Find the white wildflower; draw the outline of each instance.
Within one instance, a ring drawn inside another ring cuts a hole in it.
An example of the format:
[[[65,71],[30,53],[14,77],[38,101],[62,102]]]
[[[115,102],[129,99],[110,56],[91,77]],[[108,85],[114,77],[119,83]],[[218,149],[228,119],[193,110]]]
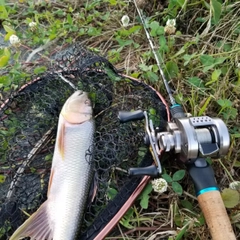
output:
[[[121,20],[123,27],[127,27],[129,25],[130,19],[128,16],[129,15],[124,15],[121,19]]]
[[[168,19],[165,27],[164,28],[165,33],[170,34],[170,35],[175,33],[176,31],[176,26],[175,28],[176,24],[176,19]]]
[[[155,192],[162,193],[166,191],[167,191],[168,184],[165,179],[161,178],[157,178],[157,179],[152,180],[152,187]]]
[[[13,35],[10,36],[9,40],[11,45],[15,46],[13,47],[18,47],[20,44],[20,39],[17,37],[19,36],[17,36],[13,34]]]
[[[176,24],[176,19],[168,19],[166,25],[167,26],[174,26],[175,28]]]
[[[240,181],[233,181],[235,182],[231,182],[229,185],[229,189],[230,188],[234,190],[240,190]]]
[[[36,30],[37,24],[36,22],[30,22],[29,25],[29,27],[31,30],[32,31]]]

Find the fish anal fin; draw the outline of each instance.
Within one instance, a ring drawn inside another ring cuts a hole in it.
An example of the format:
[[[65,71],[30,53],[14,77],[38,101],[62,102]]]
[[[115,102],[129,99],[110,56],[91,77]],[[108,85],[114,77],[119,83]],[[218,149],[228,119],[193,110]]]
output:
[[[52,240],[53,236],[52,226],[50,226],[50,222],[49,217],[47,211],[48,201],[47,201],[42,204],[38,210],[34,213],[16,230],[10,238],[9,240],[18,240],[26,237],[30,237],[31,239],[38,240]]]
[[[65,129],[65,123],[62,123],[58,132],[58,136],[56,137],[58,137],[57,142],[58,140],[58,146],[59,152],[63,160],[64,158],[64,145]]]
[[[97,181],[98,177],[97,173],[96,171],[93,177],[93,180],[90,186],[89,194],[88,195],[88,200],[90,206],[91,204],[91,202],[92,204],[96,196],[98,188],[98,179]]]

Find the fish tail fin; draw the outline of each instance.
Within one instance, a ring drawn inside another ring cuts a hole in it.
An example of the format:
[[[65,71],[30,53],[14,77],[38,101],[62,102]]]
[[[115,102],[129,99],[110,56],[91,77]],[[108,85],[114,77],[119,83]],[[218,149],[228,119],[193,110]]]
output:
[[[47,205],[48,201],[47,201],[42,204],[38,210],[34,213],[16,230],[10,238],[9,240],[18,240],[26,237],[30,237],[31,239],[38,240],[43,240],[43,239],[47,240],[51,240],[53,237],[53,233],[52,229],[50,225],[47,208],[48,204]]]

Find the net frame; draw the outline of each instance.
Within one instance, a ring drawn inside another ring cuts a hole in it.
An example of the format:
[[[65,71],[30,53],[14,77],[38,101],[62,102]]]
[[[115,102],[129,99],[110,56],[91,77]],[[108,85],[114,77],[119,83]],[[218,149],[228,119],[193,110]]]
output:
[[[69,95],[75,90],[80,88],[86,91],[95,93],[95,103],[94,110],[97,129],[95,137],[98,150],[104,146],[106,147],[106,142],[101,145],[101,138],[108,137],[107,151],[98,151],[98,161],[95,160],[95,169],[98,173],[98,185],[108,182],[114,173],[113,169],[118,169],[118,175],[125,178],[127,174],[126,172],[129,166],[135,167],[136,165],[126,164],[126,158],[131,159],[133,156],[138,154],[138,148],[143,148],[144,122],[127,123],[122,125],[118,122],[117,113],[120,110],[136,110],[136,105],[138,109],[147,110],[142,106],[155,106],[151,109],[157,112],[151,116],[159,126],[157,127],[163,128],[170,115],[167,104],[162,96],[151,87],[142,82],[128,76],[119,73],[106,59],[99,56],[77,43],[71,50],[62,53],[62,57],[57,63],[55,68],[29,82],[21,83],[18,89],[11,92],[9,97],[1,106],[0,111],[1,127],[5,127],[10,128],[9,125],[1,126],[9,119],[13,122],[14,117],[18,116],[20,118],[19,112],[27,106],[22,103],[29,99],[36,99],[31,95],[38,96],[40,104],[32,104],[26,112],[33,111],[32,118],[33,120],[35,115],[34,109],[41,109],[42,119],[51,119],[51,121],[46,123],[41,131],[35,129],[38,135],[31,136],[25,142],[20,138],[20,143],[29,147],[22,146],[27,156],[17,164],[18,168],[12,167],[11,177],[8,183],[10,187],[5,198],[0,200],[1,208],[0,212],[1,220],[0,225],[5,227],[5,232],[2,237],[9,237],[14,229],[27,218],[23,212],[33,213],[39,205],[28,207],[18,201],[18,191],[20,191],[24,182],[23,176],[26,172],[26,168],[39,171],[36,162],[40,162],[52,153],[54,144],[53,139],[56,133],[56,124],[61,107]],[[86,229],[89,225],[93,226],[92,222],[96,212],[95,208],[102,208],[100,207],[117,203],[106,197],[107,192],[106,188],[102,191],[98,191],[96,198],[100,200],[96,205],[97,200],[89,207],[84,217],[85,224],[81,239],[84,239],[84,234],[90,239]],[[46,199],[46,192],[50,166],[49,162],[44,165],[48,172],[43,171],[44,167],[41,168],[41,176],[38,180],[38,188],[42,188],[42,192],[33,196],[27,194],[29,200],[37,202],[37,197],[42,201]],[[148,160],[145,159],[140,165],[152,164],[152,160],[146,147],[143,154]],[[123,181],[117,188],[128,189],[130,188]],[[142,178],[135,178],[136,183],[132,189],[136,189]],[[131,149],[134,144],[141,141],[142,142],[135,150]],[[108,129],[102,123],[112,120],[112,125],[108,123]],[[99,159],[108,159],[109,157],[115,161],[100,161]],[[122,200],[123,202],[130,197],[126,194]],[[51,91],[53,89],[59,89],[54,95]],[[44,104],[47,96],[50,104]],[[110,188],[114,185],[116,188],[116,182],[107,186]],[[22,128],[24,124],[21,123],[16,131]],[[17,143],[16,136],[13,140],[10,136],[10,140]],[[40,101],[43,93],[45,94],[45,99]],[[162,118],[160,123],[156,118],[160,116]],[[29,132],[26,129],[24,133],[19,135],[21,136]],[[17,155],[21,156],[21,151],[17,151]],[[15,162],[9,160],[9,166]],[[30,186],[26,185],[24,189],[30,189]],[[119,134],[125,138],[118,138]],[[122,155],[123,150],[128,153]],[[46,153],[41,154],[44,148]],[[13,106],[16,101],[18,106]],[[113,113],[115,118],[110,118]],[[38,123],[42,121],[37,118]],[[124,136],[128,132],[128,137]],[[118,195],[122,195],[120,190]],[[11,196],[15,196],[13,200]],[[143,96],[148,96],[143,99]]]

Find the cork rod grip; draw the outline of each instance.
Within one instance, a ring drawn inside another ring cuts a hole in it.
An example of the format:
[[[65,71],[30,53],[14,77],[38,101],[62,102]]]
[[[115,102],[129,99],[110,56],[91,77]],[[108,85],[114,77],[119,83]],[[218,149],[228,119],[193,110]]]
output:
[[[198,201],[208,226],[213,240],[236,240],[235,234],[234,233],[228,216],[219,191],[209,191],[198,196]]]

